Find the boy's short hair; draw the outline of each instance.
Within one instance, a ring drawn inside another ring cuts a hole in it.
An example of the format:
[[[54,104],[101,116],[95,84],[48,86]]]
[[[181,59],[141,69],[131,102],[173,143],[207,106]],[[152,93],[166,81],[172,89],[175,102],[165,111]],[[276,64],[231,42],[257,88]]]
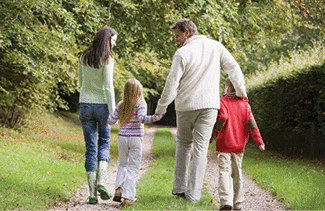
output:
[[[225,85],[230,88],[231,93],[232,92],[235,92],[236,91],[233,84],[228,76],[225,81]]]
[[[198,33],[196,25],[189,19],[181,19],[181,20],[177,22],[170,27],[172,29],[177,29],[181,31],[181,32],[185,32],[187,30],[189,31],[191,36],[193,35],[197,35]]]

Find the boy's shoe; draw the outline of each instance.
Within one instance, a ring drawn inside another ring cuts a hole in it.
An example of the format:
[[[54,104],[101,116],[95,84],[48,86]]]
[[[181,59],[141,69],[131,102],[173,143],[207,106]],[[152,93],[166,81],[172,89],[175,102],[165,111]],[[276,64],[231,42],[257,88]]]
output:
[[[183,193],[171,193],[174,195],[182,198],[186,198],[184,191]]]
[[[122,188],[120,187],[116,189],[115,192],[114,196],[113,201],[120,202],[122,202]]]
[[[137,200],[136,197],[134,200],[126,199],[123,200],[123,205],[134,205]]]
[[[228,205],[224,205],[219,209],[222,210],[232,210],[232,206]]]

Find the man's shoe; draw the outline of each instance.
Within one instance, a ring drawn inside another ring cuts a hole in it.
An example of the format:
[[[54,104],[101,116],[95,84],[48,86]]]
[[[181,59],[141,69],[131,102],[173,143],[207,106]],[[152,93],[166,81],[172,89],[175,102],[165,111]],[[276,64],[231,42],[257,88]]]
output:
[[[220,210],[232,210],[232,206],[228,205],[225,205],[221,207]]]
[[[182,198],[186,198],[184,191],[183,193],[172,193],[172,194]]]
[[[113,199],[113,201],[120,202],[122,202],[122,188],[120,187],[116,189],[115,192]]]

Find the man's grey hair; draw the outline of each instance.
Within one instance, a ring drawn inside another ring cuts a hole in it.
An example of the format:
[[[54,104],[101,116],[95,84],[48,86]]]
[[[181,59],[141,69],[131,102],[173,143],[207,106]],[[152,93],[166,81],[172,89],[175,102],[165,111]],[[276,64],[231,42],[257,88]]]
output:
[[[170,27],[172,29],[177,29],[181,31],[181,32],[185,32],[187,29],[190,33],[190,36],[197,35],[198,33],[196,25],[189,19],[181,19],[181,20],[177,22]]]

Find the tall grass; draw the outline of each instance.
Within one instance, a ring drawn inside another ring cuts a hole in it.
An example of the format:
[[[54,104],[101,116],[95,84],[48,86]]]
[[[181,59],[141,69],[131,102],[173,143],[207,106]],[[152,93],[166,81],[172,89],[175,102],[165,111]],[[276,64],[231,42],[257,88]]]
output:
[[[247,144],[243,162],[243,168],[247,175],[276,196],[276,198],[284,202],[287,206],[287,208],[294,210],[325,210],[325,169],[324,165],[315,164],[308,159],[284,157],[278,153],[267,151],[261,153],[255,145]]]
[[[137,194],[138,202],[133,206],[128,206],[123,209],[130,210],[211,210],[216,209],[216,204],[214,204],[211,196],[210,196],[205,188],[202,192],[202,197],[199,203],[194,204],[183,199],[172,195],[172,183],[174,175],[174,162],[176,143],[169,129],[163,128],[165,129],[158,129],[155,136],[153,147],[153,152],[156,158],[152,164],[149,171],[144,175],[142,176],[137,188]]]
[[[45,209],[52,206],[56,203],[68,198],[86,181],[86,176],[84,166],[84,160],[85,146],[81,126],[77,114],[62,112],[54,114],[45,114],[31,118],[28,125],[19,131],[0,127],[0,197],[0,210],[6,209],[11,210],[15,209],[24,210],[28,209],[37,210]],[[111,155],[114,160],[117,156],[117,146],[116,139],[117,129],[113,128],[112,132],[111,149]]]

